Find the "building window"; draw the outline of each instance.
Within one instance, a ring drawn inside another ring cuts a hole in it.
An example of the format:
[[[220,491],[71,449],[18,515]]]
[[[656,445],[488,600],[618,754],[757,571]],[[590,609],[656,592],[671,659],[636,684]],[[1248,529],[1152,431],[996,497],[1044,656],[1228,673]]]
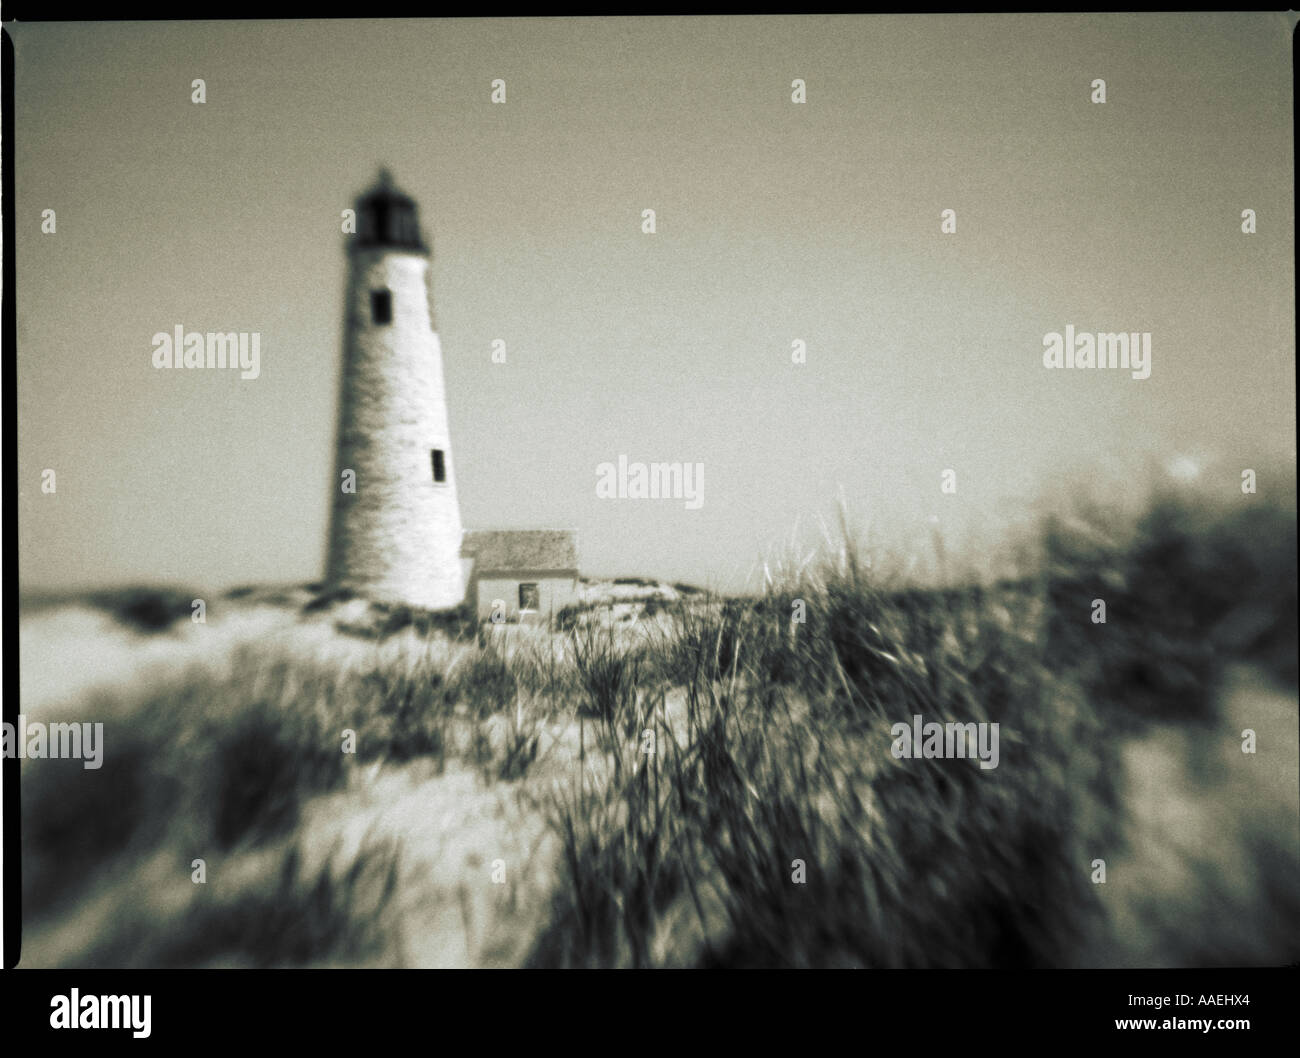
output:
[[[519,608],[521,612],[537,612],[540,608],[540,599],[538,583],[520,583],[519,588]]]
[[[392,311],[391,292],[387,289],[371,291],[371,298],[372,320],[376,325],[385,325],[391,323],[392,317]]]
[[[446,477],[444,451],[439,449],[433,449],[431,452],[431,458],[433,479],[435,483],[445,483]]]

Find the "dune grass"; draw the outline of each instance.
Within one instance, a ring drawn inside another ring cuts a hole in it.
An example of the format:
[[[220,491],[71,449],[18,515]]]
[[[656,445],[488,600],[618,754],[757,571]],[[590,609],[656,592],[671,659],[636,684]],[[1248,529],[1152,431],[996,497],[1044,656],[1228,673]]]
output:
[[[1205,726],[1214,719],[1216,679],[1226,661],[1252,661],[1295,684],[1295,515],[1263,505],[1213,513],[1163,495],[1120,540],[1105,536],[1105,517],[1047,523],[1038,574],[1022,581],[947,591],[884,591],[871,583],[851,541],[818,568],[775,578],[763,599],[678,608],[678,634],[629,653],[580,641],[574,658],[599,726],[602,752],[616,763],[607,781],[581,783],[546,806],[564,849],[552,920],[533,951],[534,966],[699,966],[1034,967],[1071,965],[1106,917],[1089,864],[1124,852],[1125,806],[1119,801],[1119,739],[1164,723]],[[927,720],[1000,724],[1003,752],[998,769],[984,772],[966,761],[893,759],[889,726],[919,713]],[[1285,836],[1246,865],[1265,894],[1281,888],[1298,861]],[[638,671],[685,690],[686,721],[672,724],[634,692]],[[1286,950],[1300,954],[1295,908],[1280,924]],[[1191,939],[1183,948],[1190,962],[1209,957]],[[1107,602],[1106,623],[1095,622],[1097,599]]]
[[[399,608],[382,614],[374,638],[410,637],[418,649],[347,663],[296,656],[268,645],[244,649],[223,673],[197,668],[150,687],[86,702],[71,719],[110,716],[103,768],[83,771],[78,761],[47,761],[22,773],[24,909],[27,920],[55,921],[169,850],[177,850],[174,886],[189,888],[189,856],[268,856],[261,882],[193,898],[164,931],[141,918],[87,944],[77,965],[327,965],[400,962],[402,923],[393,910],[401,850],[369,845],[348,861],[308,867],[295,838],[305,802],[358,781],[358,767],[467,760],[488,784],[513,783],[553,830],[559,848],[547,921],[538,924],[528,963],[535,966],[1069,966],[1105,930],[1106,910],[1088,864],[1124,851],[1121,741],[1163,724],[1202,729],[1215,721],[1216,681],[1226,662],[1244,660],[1296,685],[1295,511],[1260,504],[1215,511],[1165,495],[1120,534],[1098,508],[1045,523],[1034,569],[1016,581],[926,590],[879,583],[848,538],[819,563],[777,572],[761,597],[728,600],[693,591],[628,629],[590,612],[569,615],[555,634],[498,635],[460,619],[433,621]],[[927,721],[1000,724],[1000,765],[989,771],[963,760],[893,758],[890,727],[918,713]],[[579,753],[565,780],[532,783],[548,722],[577,725]],[[1284,889],[1297,850],[1256,838],[1260,891]],[[1294,919],[1282,939],[1300,954]],[[1107,622],[1095,623],[1096,599],[1106,602]]]

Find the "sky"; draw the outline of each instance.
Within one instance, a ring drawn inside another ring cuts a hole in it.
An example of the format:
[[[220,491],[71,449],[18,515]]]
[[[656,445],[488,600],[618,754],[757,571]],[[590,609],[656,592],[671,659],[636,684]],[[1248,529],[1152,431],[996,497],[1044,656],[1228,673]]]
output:
[[[428,237],[462,519],[466,527],[576,527],[584,574],[660,576],[734,591],[753,584],[756,560],[811,547],[843,502],[853,526],[890,550],[923,550],[937,530],[954,550],[990,555],[1043,493],[1086,472],[1135,483],[1153,463],[1209,474],[1205,488],[1239,492],[1240,467],[1296,463],[1291,18],[1280,14],[1075,15],[6,24],[15,44],[19,585],[29,592],[160,582],[207,588],[316,579],[323,572],[333,477],[346,260],[340,217],[384,165],[418,203]],[[155,370],[151,335],[175,328],[261,333],[261,374]],[[1151,332],[1152,375],[1044,368],[1044,335],[1065,330]],[[628,461],[704,463],[704,503],[598,498],[598,465]],[[490,102],[494,78],[506,81],[506,102]],[[642,233],[642,210],[655,209],[656,233]],[[941,232],[942,210],[955,210],[956,233]],[[492,340],[506,341],[506,364],[492,362]],[[791,102],[793,79],[806,82],[806,103]],[[1256,211],[1257,232],[1241,232],[1245,208]],[[1091,102],[1095,78],[1106,80],[1106,102]],[[205,80],[206,102],[192,103],[193,79]],[[956,492],[941,492],[943,471],[955,470]]]

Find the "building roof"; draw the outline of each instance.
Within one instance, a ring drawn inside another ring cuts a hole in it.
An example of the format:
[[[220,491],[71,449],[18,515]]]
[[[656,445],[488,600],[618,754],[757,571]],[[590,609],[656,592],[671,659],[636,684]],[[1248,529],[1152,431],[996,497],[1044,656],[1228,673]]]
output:
[[[577,546],[577,531],[573,529],[538,529],[534,530],[471,530],[464,534],[461,550],[462,557],[473,557],[478,571],[503,571],[518,570],[541,571],[576,571],[578,567]]]

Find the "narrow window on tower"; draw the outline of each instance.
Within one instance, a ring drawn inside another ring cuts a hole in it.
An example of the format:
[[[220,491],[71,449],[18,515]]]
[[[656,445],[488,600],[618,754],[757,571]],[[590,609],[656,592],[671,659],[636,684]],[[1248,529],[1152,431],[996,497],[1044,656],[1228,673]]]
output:
[[[371,291],[372,321],[378,325],[385,325],[391,323],[392,317],[392,311],[391,292],[387,289]]]
[[[446,479],[444,454],[443,450],[437,449],[431,450],[431,456],[433,479],[435,483],[445,483]]]
[[[521,612],[537,612],[540,608],[540,597],[537,583],[520,583],[519,588],[519,608]]]

